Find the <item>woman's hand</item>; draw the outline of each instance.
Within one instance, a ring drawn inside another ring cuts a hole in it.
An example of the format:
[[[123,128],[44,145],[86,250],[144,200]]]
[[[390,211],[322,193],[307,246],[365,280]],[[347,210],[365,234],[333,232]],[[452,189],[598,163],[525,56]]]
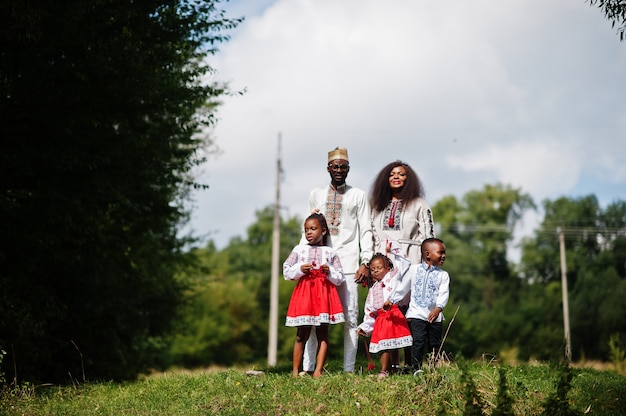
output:
[[[392,242],[388,240],[386,240],[386,246],[385,244],[386,252],[387,254],[391,252],[392,248]]]

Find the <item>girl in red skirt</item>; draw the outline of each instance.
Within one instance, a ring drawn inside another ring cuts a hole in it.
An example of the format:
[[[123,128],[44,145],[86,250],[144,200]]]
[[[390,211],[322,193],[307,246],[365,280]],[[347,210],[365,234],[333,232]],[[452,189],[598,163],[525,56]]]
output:
[[[314,213],[305,220],[304,227],[305,237],[309,244],[298,244],[283,264],[283,273],[285,280],[293,280],[298,282],[292,294],[287,313],[286,326],[297,327],[297,331],[293,354],[293,366],[292,377],[298,377],[305,345],[313,328],[315,327],[318,343],[316,366],[313,375],[315,377],[321,376],[328,350],[328,334],[329,324],[344,323],[344,311],[336,287],[344,282],[343,271],[338,257],[334,250],[326,245],[329,231],[325,218],[322,214]]]
[[[388,377],[392,363],[397,363],[399,349],[412,345],[411,333],[405,317],[399,309],[397,304],[388,311],[383,310],[383,304],[399,283],[410,266],[409,260],[403,255],[400,247],[387,244],[387,252],[393,254],[397,264],[395,268],[390,259],[381,253],[375,253],[370,263],[370,273],[374,282],[369,291],[365,302],[363,323],[358,327],[357,332],[361,335],[371,337],[369,348],[370,353],[381,352],[381,371],[378,378]]]

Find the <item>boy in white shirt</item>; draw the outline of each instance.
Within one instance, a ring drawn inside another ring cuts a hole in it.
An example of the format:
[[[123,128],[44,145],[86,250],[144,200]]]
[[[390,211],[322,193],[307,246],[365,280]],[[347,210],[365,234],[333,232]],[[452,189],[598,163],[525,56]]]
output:
[[[449,287],[450,279],[448,273],[440,268],[444,264],[446,257],[446,250],[444,242],[437,238],[428,238],[422,242],[422,264],[411,265],[409,270],[405,275],[401,283],[388,298],[383,307],[386,311],[404,298],[407,293],[411,292],[409,306],[406,316],[413,338],[413,343],[411,349],[411,361],[415,376],[423,372],[422,368],[423,350],[428,340],[429,351],[437,354],[441,345],[443,321],[444,317],[442,312],[449,300]]]

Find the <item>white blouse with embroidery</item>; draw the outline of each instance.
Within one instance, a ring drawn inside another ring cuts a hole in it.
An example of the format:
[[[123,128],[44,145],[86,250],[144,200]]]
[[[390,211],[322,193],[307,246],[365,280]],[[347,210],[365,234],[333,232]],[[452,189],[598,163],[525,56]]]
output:
[[[298,244],[292,251],[283,264],[283,275],[285,280],[292,280],[297,281],[306,274],[301,271],[301,264],[314,263],[316,268],[320,268],[324,263],[329,266],[330,273],[327,277],[330,282],[337,286],[345,282],[342,267],[339,258],[333,249],[327,246],[312,246],[308,244]]]

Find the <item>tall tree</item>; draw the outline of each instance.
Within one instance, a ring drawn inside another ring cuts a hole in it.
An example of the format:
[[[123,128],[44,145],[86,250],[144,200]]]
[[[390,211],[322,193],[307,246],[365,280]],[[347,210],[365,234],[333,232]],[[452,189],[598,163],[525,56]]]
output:
[[[557,231],[564,232],[564,237],[569,303],[572,356],[599,359],[608,359],[608,341],[612,334],[626,334],[626,327],[621,317],[626,314],[623,297],[626,292],[626,203],[619,200],[602,209],[594,195],[580,198],[562,198],[552,201],[543,201],[545,216],[533,239],[529,239],[524,243],[521,269],[525,278],[531,284],[544,289],[546,296],[555,286],[560,290],[560,259]],[[563,339],[563,311],[560,299],[551,296],[544,304],[548,306],[541,311],[541,328],[554,327],[560,336],[560,340],[552,339],[552,348],[562,351],[559,347]],[[538,338],[538,344],[543,342],[545,350],[547,343]],[[556,300],[558,309],[552,305]]]
[[[7,0],[0,3],[0,127],[4,141],[0,159],[0,345],[10,353],[3,362],[6,372],[18,378],[59,381],[82,377],[115,379],[131,377],[154,363],[159,338],[166,333],[181,297],[181,285],[174,275],[181,261],[182,239],[177,236],[177,226],[188,217],[181,203],[193,182],[191,167],[203,162],[202,151],[210,148],[212,142],[201,130],[213,122],[213,109],[227,87],[202,81],[211,70],[205,59],[226,36],[221,33],[236,26],[238,21],[226,19],[217,6],[219,1],[169,0],[123,1],[99,0],[68,0],[57,2],[27,2]]]
[[[269,207],[256,212],[257,221],[248,227],[246,238],[234,237],[227,247],[217,252],[211,244],[206,248],[194,250],[191,254],[197,259],[197,267],[188,269],[185,274],[196,283],[187,294],[188,304],[179,333],[175,336],[172,348],[171,364],[197,366],[215,364],[228,365],[239,362],[264,361],[267,357],[271,260],[273,220],[273,209]],[[284,327],[283,322],[293,284],[280,279],[279,288],[279,347],[282,360],[290,357],[295,333]],[[281,265],[302,235],[302,220],[296,217],[280,221],[280,259]]]
[[[526,210],[533,209],[534,204],[530,196],[516,189],[500,184],[485,186],[482,190],[470,191],[460,201],[451,196],[442,199],[433,206],[434,217],[441,229],[439,235],[445,242],[448,250],[448,259],[445,266],[451,277],[451,300],[448,311],[456,305],[461,306],[453,337],[449,341],[449,346],[453,351],[471,355],[497,351],[508,346],[515,337],[515,328],[509,318],[516,305],[520,282],[513,273],[507,257],[508,244],[512,241],[514,228]]]
[[[540,226],[535,232],[535,238],[523,246],[522,271],[528,280],[545,282],[560,281],[559,244],[557,233],[563,231],[565,240],[568,277],[573,285],[575,282],[576,272],[582,264],[597,256],[600,251],[598,236],[597,223],[600,213],[600,207],[595,196],[590,195],[585,197],[574,199],[563,197],[553,201],[547,200],[543,201],[544,218]]]
[[[508,242],[512,241],[514,228],[526,210],[535,208],[530,196],[508,186],[498,185],[487,185],[481,190],[469,191],[460,202],[453,197],[445,197],[435,205],[436,220],[441,227],[441,234],[450,250],[459,250],[455,255],[455,261],[450,263],[450,268],[460,266],[463,279],[467,276],[467,290],[462,290],[456,296],[469,297],[479,296],[489,308],[494,302],[493,290],[497,282],[504,283],[510,282],[511,271],[507,257]],[[457,260],[456,256],[462,256]],[[459,283],[465,284],[463,280]]]

